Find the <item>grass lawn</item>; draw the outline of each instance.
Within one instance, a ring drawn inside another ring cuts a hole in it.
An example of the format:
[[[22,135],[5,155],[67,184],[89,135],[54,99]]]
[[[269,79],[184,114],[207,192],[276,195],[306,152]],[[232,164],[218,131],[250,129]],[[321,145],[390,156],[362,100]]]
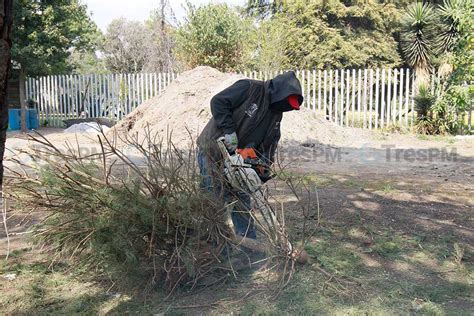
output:
[[[320,225],[314,229],[314,233],[305,246],[310,256],[309,264],[299,265],[292,281],[275,299],[272,291],[266,287],[263,279],[251,271],[244,271],[237,280],[191,292],[181,288],[169,299],[159,288],[146,288],[146,284],[125,275],[123,284],[115,284],[103,277],[97,277],[98,271],[77,271],[65,262],[50,267],[47,254],[25,243],[12,252],[8,261],[1,261],[0,273],[3,277],[0,287],[0,310],[7,314],[125,314],[161,314],[167,315],[236,313],[244,315],[305,315],[320,314],[343,315],[390,315],[394,314],[437,315],[469,315],[474,308],[473,291],[474,274],[473,227],[472,208],[465,207],[473,202],[467,186],[455,185],[448,187],[433,186],[428,183],[408,183],[399,179],[389,181],[380,178],[368,179],[351,178],[343,180],[330,174],[317,176],[322,214]],[[296,205],[291,201],[288,205],[287,224],[295,240],[301,237],[302,216],[296,210]],[[11,280],[4,279],[10,274],[16,276]]]

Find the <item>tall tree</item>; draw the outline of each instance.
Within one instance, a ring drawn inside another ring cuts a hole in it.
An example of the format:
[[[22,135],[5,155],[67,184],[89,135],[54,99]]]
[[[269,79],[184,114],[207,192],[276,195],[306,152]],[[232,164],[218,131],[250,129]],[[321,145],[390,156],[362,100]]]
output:
[[[3,179],[3,159],[5,150],[6,132],[8,125],[8,100],[7,96],[8,78],[11,61],[11,47],[12,45],[10,36],[13,17],[13,0],[2,0],[0,3],[0,78],[0,192],[2,191]]]
[[[91,19],[87,11],[87,6],[79,0],[18,0],[14,10],[14,27],[12,31],[13,44],[12,51],[12,60],[19,69],[20,73],[20,99],[22,107],[22,130],[26,130],[26,99],[24,93],[25,89],[24,85],[26,76],[31,76],[62,73],[71,70],[72,66],[68,62],[68,58],[73,50],[88,50],[93,49],[94,40],[98,33],[96,25]]]
[[[473,47],[474,39],[474,3],[469,0],[445,0],[442,6],[439,7],[439,14],[442,22],[441,33],[438,45],[440,51],[451,54],[453,57],[451,64],[453,71],[450,81],[455,84],[468,83],[472,84],[474,76],[474,51]],[[472,94],[472,90],[470,90],[469,94]]]
[[[268,52],[275,55],[275,50],[284,50],[287,64],[283,66],[288,68],[307,67],[323,68],[330,67],[366,67],[397,66],[401,63],[396,37],[399,30],[399,11],[396,5],[377,1],[339,0],[282,1],[249,1],[250,11],[255,7],[261,10],[268,10],[267,15],[264,11],[257,12],[257,16],[260,20],[259,27],[263,32],[259,33],[255,52],[258,59],[269,60],[262,55]],[[278,42],[278,47],[266,46],[266,38],[273,36],[273,42]],[[278,27],[280,31],[273,34],[267,31],[268,23],[272,23],[271,29]]]
[[[435,6],[429,3],[416,2],[407,7],[402,19],[401,38],[401,45],[404,57],[408,64],[414,68],[417,75],[417,85],[423,84],[427,84],[429,74],[433,71],[437,61],[442,61],[437,72],[443,76],[449,75],[453,71],[452,62],[460,53],[463,57],[456,62],[465,66],[459,67],[457,73],[462,73],[464,77],[471,71],[463,71],[472,65],[472,51],[466,46],[470,42],[469,37],[472,36],[473,6],[472,1],[468,0],[445,0],[442,5]],[[461,81],[470,81],[464,78]]]
[[[124,18],[114,19],[108,26],[103,47],[105,61],[107,69],[113,72],[126,73],[132,73],[141,72],[147,61],[148,49],[150,42],[150,38],[149,33],[145,26],[142,22],[134,21],[129,21]]]
[[[427,79],[429,74],[435,46],[436,28],[435,22],[437,18],[436,13],[432,5],[428,3],[417,2],[408,6],[402,20],[401,45],[404,56],[409,65],[413,67],[417,76],[417,87],[421,84],[426,84]]]
[[[226,71],[238,69],[242,63],[243,49],[243,43],[246,39],[244,35],[245,29],[245,21],[238,15],[236,11],[224,4],[211,4],[195,8],[188,3],[187,22],[177,31],[177,54],[179,59],[187,66],[192,68],[198,65],[208,65]]]
[[[130,21],[124,18],[115,19],[108,26],[103,46],[104,58],[106,67],[109,71],[123,73],[135,73],[143,71],[172,71],[175,66],[174,57],[171,50],[174,46],[174,41],[171,35],[172,27],[162,19],[162,10],[158,10],[153,12],[149,20],[144,23],[136,21]]]
[[[174,33],[176,29],[172,25],[177,23],[172,9],[167,1],[162,0],[159,8],[153,12],[150,17],[145,23],[150,37],[150,41],[148,45],[148,61],[145,65],[144,69],[147,71],[153,71],[157,72],[164,71],[173,71],[177,66],[173,50],[176,46]]]
[[[264,19],[258,23],[258,27],[249,27],[248,38],[244,43],[245,46],[243,59],[244,61],[243,68],[265,71],[276,71],[287,68],[289,64],[289,56],[286,54],[288,41],[287,42],[288,30],[287,26],[282,23],[277,19]]]
[[[246,9],[247,13],[258,18],[265,18],[270,16],[276,13],[281,11],[283,8],[283,0],[248,0],[246,5]]]

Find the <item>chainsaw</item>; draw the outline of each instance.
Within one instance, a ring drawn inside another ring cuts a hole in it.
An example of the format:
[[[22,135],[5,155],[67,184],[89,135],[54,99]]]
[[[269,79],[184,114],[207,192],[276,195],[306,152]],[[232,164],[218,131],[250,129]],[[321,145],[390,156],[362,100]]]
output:
[[[252,214],[255,220],[257,228],[263,231],[271,238],[273,242],[289,254],[293,253],[293,248],[285,234],[284,228],[279,221],[274,211],[268,202],[265,196],[265,191],[266,187],[263,181],[271,178],[268,165],[262,160],[257,157],[255,150],[251,148],[237,149],[235,153],[231,154],[227,149],[224,142],[224,138],[219,138],[217,142],[223,158],[223,168],[225,178],[232,189],[249,194],[252,202],[252,212],[258,212],[259,216],[255,216],[258,214]]]

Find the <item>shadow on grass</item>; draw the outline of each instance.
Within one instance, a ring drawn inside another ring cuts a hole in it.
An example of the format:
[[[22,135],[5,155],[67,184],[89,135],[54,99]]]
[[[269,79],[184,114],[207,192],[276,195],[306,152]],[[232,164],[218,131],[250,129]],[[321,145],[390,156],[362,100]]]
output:
[[[256,280],[249,274],[237,281],[189,292],[181,288],[168,301],[164,301],[165,294],[158,288],[144,294],[145,286],[124,275],[124,284],[108,290],[111,284],[107,282],[88,281],[83,275],[71,275],[67,266],[51,271],[45,263],[21,264],[22,252],[16,253],[12,262],[2,268],[2,274],[17,273],[18,278],[10,283],[5,282],[0,286],[3,297],[0,301],[6,313],[29,314],[51,313],[56,314],[126,314],[143,314],[164,313],[170,315],[237,312],[242,315],[275,314],[309,315],[314,314],[456,314],[463,315],[474,309],[472,293],[474,256],[474,229],[472,225],[472,205],[464,202],[470,199],[468,189],[447,187],[439,180],[421,179],[414,175],[389,178],[383,174],[367,177],[320,174],[312,180],[318,183],[322,222],[306,246],[311,259],[308,265],[299,267],[293,281],[274,302],[263,293],[253,296],[247,294],[259,288],[263,280]],[[293,237],[302,237],[302,215],[296,202],[285,202],[287,224]],[[276,193],[282,195],[286,194],[277,183]],[[469,163],[470,158],[458,157],[463,164]],[[322,275],[319,266],[334,276]],[[241,297],[247,297],[243,301],[236,303]]]
[[[404,179],[414,183],[401,188],[395,184],[387,186],[387,178],[383,187],[373,179],[366,179],[330,177],[330,181],[318,181],[326,183],[319,190],[320,207],[322,211],[322,221],[314,236],[306,246],[313,263],[338,277],[357,281],[358,285],[351,287],[327,287],[320,285],[335,281],[323,278],[310,267],[303,267],[298,274],[301,279],[288,288],[278,304],[278,309],[287,304],[284,310],[293,313],[325,312],[346,314],[367,312],[376,314],[390,313],[466,314],[474,308],[472,293],[474,253],[472,247],[474,243],[474,229],[464,219],[472,216],[472,208],[465,204],[462,198],[469,200],[469,191],[462,189],[450,197],[442,195],[442,199],[433,199],[441,190],[434,182],[431,197],[417,194],[417,179]],[[301,230],[302,215],[297,213],[298,205],[291,201],[286,207],[292,236],[298,236]]]

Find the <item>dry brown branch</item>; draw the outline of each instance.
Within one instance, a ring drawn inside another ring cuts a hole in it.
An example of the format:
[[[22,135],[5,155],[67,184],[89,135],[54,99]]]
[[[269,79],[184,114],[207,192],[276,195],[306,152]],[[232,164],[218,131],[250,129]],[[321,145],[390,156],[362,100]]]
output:
[[[108,139],[102,132],[97,143],[100,153],[86,156],[81,154],[80,145],[77,139],[75,147],[69,144],[60,149],[40,134],[32,135],[30,139],[37,146],[21,152],[36,162],[28,166],[17,160],[17,167],[10,170],[8,179],[9,197],[15,201],[18,208],[40,211],[46,214],[42,222],[34,227],[33,235],[38,243],[51,252],[53,260],[68,260],[77,266],[86,265],[97,271],[110,275],[115,282],[114,273],[123,278],[123,271],[137,269],[148,272],[149,285],[164,282],[171,293],[180,286],[196,287],[208,276],[213,276],[217,283],[230,277],[238,279],[239,273],[231,261],[233,256],[244,256],[240,248],[242,246],[266,253],[264,271],[268,274],[276,272],[280,277],[272,286],[276,294],[291,281],[296,264],[285,245],[290,238],[285,225],[285,211],[283,207],[277,211],[271,208],[274,218],[256,210],[253,214],[260,234],[260,242],[236,237],[231,228],[227,225],[228,209],[219,198],[201,189],[194,148],[182,149],[172,143],[170,133],[164,141],[147,130],[145,141],[130,136],[123,139]],[[257,203],[268,203],[269,196],[265,195]]]

